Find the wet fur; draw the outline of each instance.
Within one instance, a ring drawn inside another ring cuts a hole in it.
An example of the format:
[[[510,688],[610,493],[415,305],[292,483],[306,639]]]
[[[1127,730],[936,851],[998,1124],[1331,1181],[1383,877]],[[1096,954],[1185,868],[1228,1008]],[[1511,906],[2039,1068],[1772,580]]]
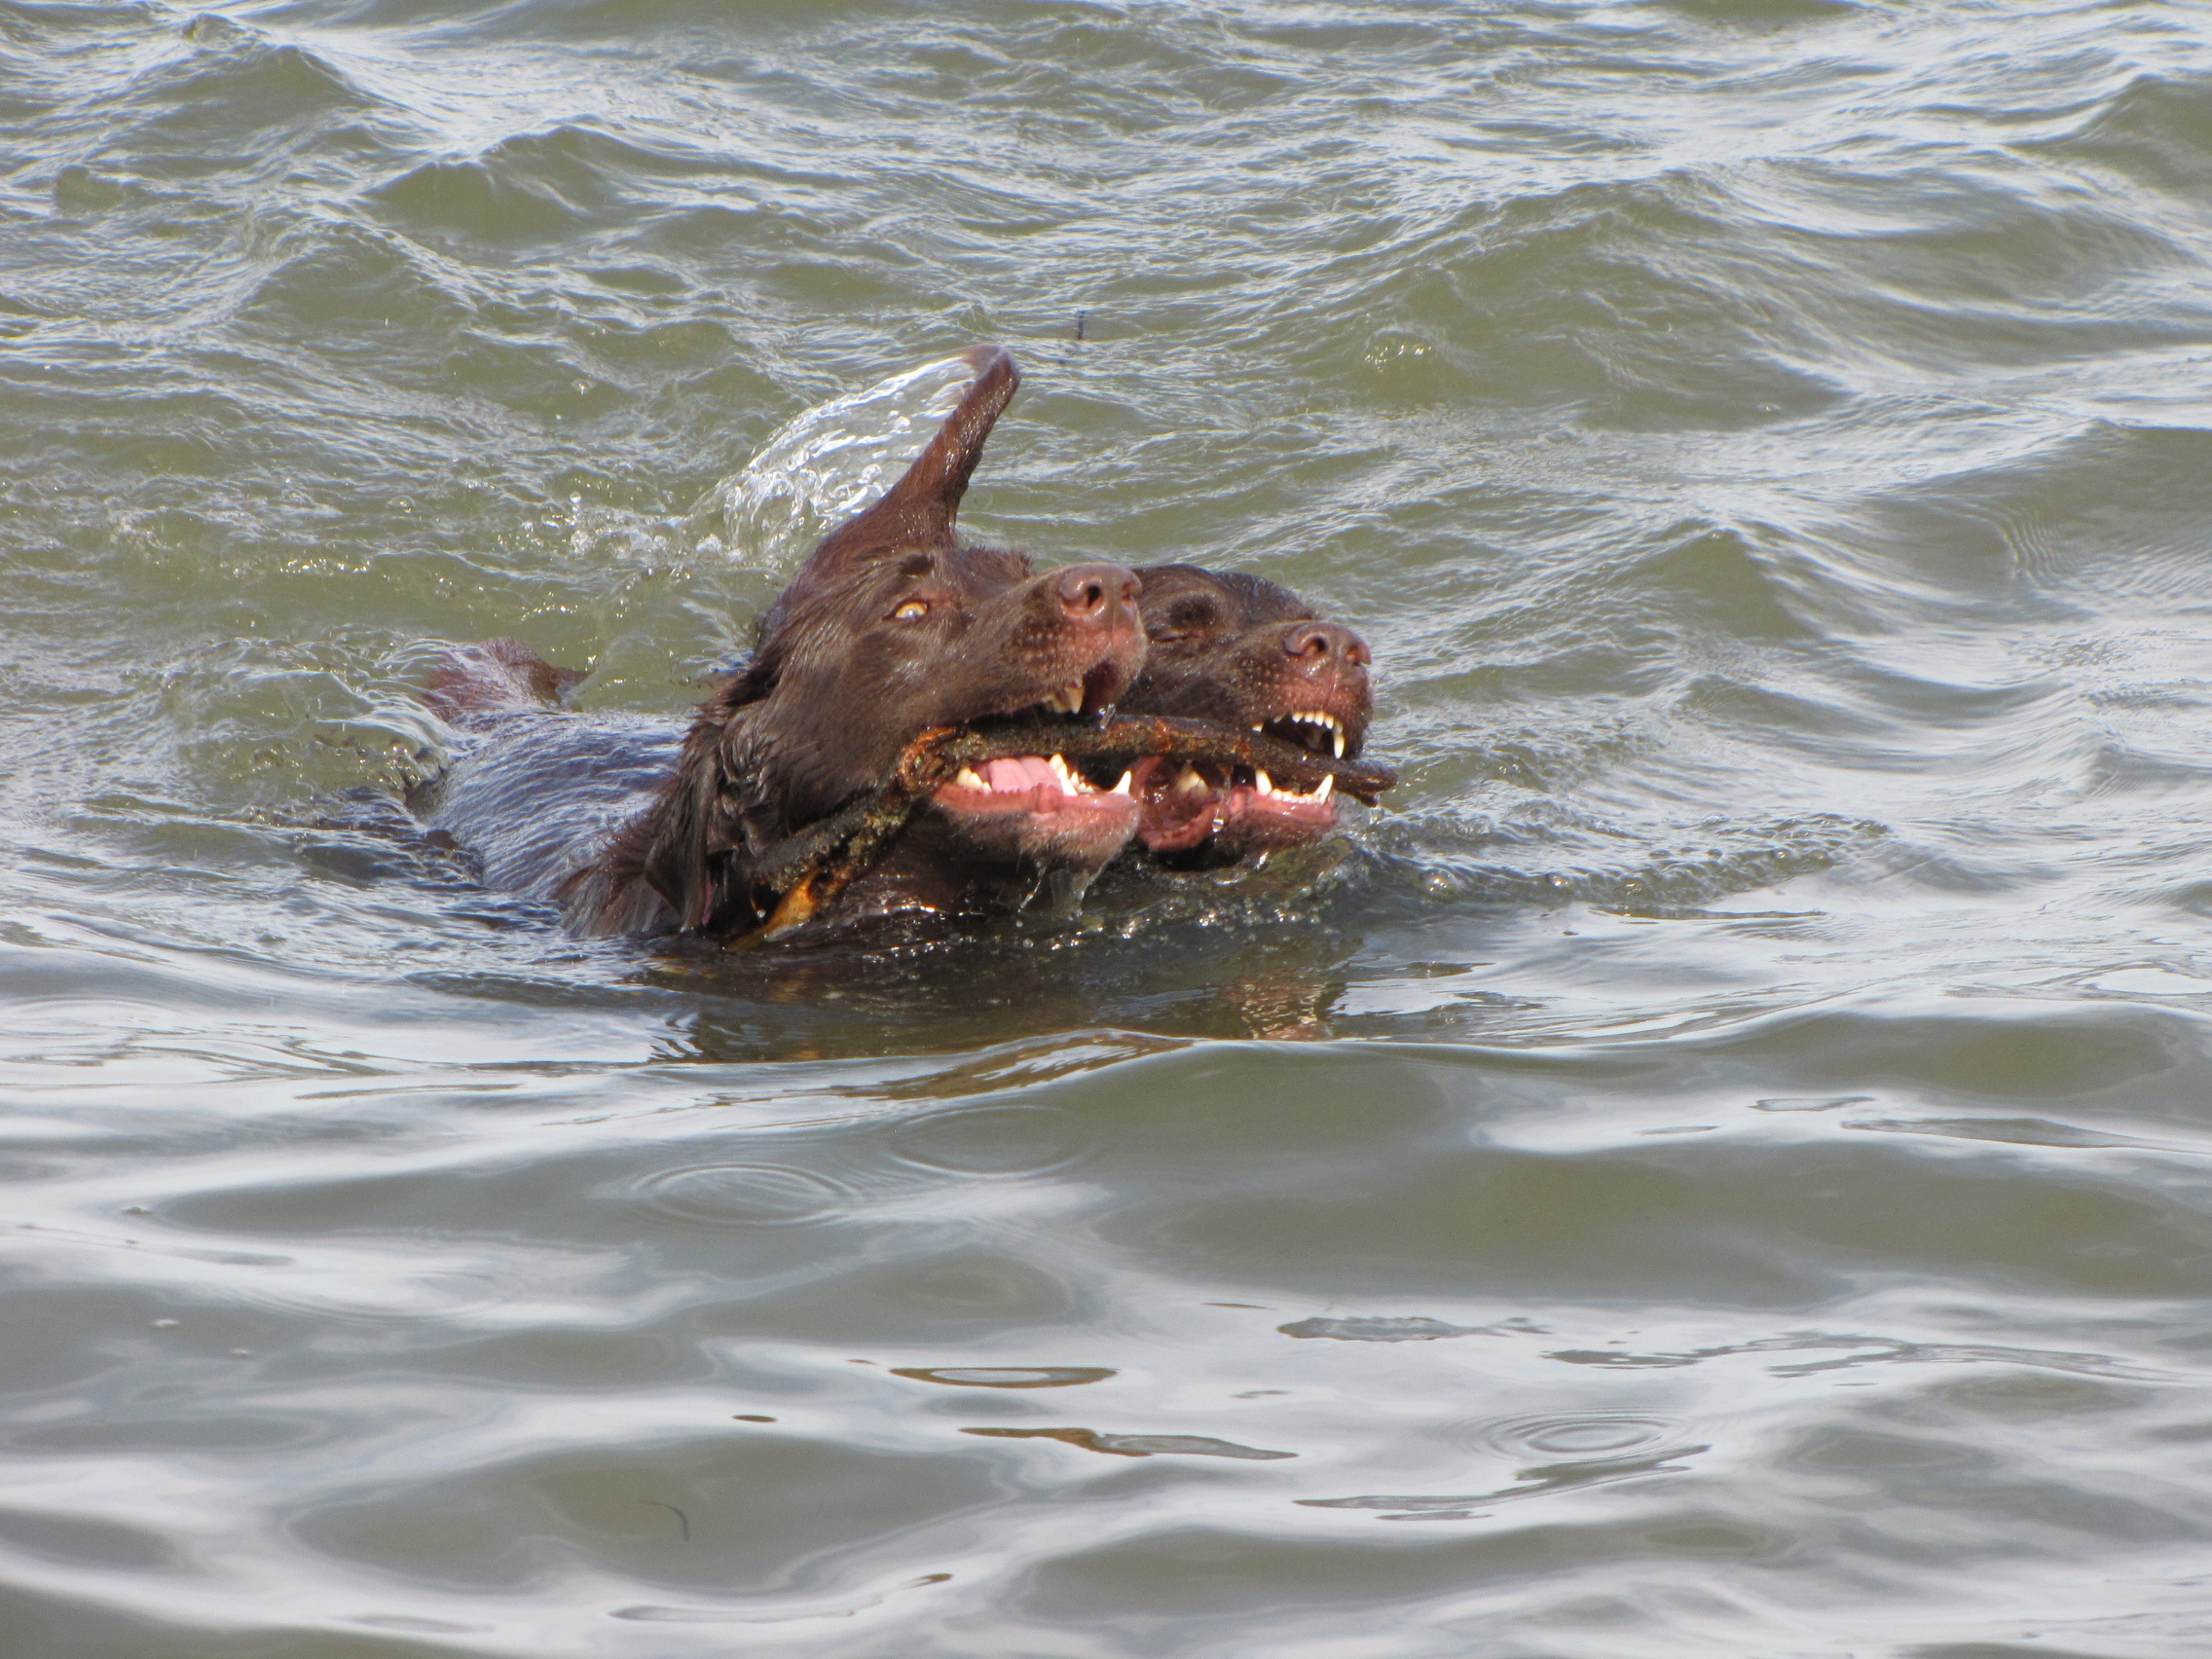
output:
[[[509,640],[457,651],[426,693],[442,715],[486,740],[418,799],[425,820],[476,852],[489,880],[554,900],[571,928],[590,933],[678,930],[722,940],[757,926],[776,903],[756,878],[765,852],[886,780],[903,748],[923,731],[1027,709],[1067,683],[1082,683],[1088,703],[1111,704],[1126,690],[1144,659],[1134,574],[1119,566],[1078,566],[1036,574],[1022,554],[960,541],[952,522],[985,438],[1019,383],[1011,356],[989,348],[971,354],[978,377],[942,429],[882,499],[825,538],[763,618],[755,654],[701,706],[656,789],[640,798],[635,767],[612,765],[621,780],[603,788],[592,773],[623,741],[601,721],[544,720],[544,710],[569,680]],[[966,815],[935,807],[920,814],[876,870],[847,893],[833,921],[896,909],[965,910],[1016,903],[1041,886],[1086,882],[1134,831],[1135,810],[1117,797],[1057,820],[1043,814]],[[540,799],[558,794],[552,811],[531,809],[534,781]],[[628,742],[666,754],[633,727]]]

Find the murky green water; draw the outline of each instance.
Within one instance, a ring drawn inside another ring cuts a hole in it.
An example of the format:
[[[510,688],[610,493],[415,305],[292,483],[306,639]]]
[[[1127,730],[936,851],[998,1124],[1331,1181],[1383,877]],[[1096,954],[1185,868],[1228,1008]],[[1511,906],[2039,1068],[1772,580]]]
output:
[[[0,870],[6,1299],[0,1306],[0,1610],[9,1659],[546,1659],[550,1656],[1763,1656],[2156,1659],[2212,1651],[2212,14],[2185,3],[1151,4],[338,0],[190,10],[0,3]],[[570,940],[343,795],[406,780],[447,740],[410,694],[439,644],[508,632],[594,672],[593,708],[679,710],[777,586],[790,542],[687,514],[805,409],[984,340],[1012,346],[1028,373],[964,517],[1051,560],[1199,558],[1295,584],[1366,632],[1382,669],[1375,745],[1407,783],[1342,844],[1221,878],[1104,884],[1077,925],[1018,922],[954,951],[723,965]]]

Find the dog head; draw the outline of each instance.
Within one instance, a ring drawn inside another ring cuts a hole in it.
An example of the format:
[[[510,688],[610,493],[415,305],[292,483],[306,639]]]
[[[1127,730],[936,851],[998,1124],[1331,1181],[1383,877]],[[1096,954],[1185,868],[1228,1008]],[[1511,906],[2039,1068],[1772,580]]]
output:
[[[1142,612],[1149,644],[1144,673],[1123,701],[1126,712],[1198,719],[1257,730],[1319,753],[1350,757],[1360,754],[1373,710],[1369,647],[1356,632],[1321,619],[1306,601],[1285,587],[1249,575],[1176,564],[1141,568]],[[1138,762],[1131,781],[1142,811],[1138,837],[1149,851],[1221,863],[1316,838],[1336,825],[1336,811],[1326,788],[1303,795],[1277,790],[1268,776],[1242,767],[1196,766],[1155,759]]]
[[[977,378],[929,445],[882,498],[824,538],[763,618],[755,656],[701,711],[668,810],[659,816],[642,872],[690,928],[709,926],[746,858],[841,808],[890,777],[903,750],[929,729],[1034,712],[1051,719],[1095,715],[1117,703],[1139,672],[1145,652],[1135,573],[1118,565],[1083,565],[1036,573],[1022,554],[961,542],[954,517],[991,427],[1019,385],[1014,363],[1005,350],[986,347],[969,354]],[[930,802],[933,856],[985,869],[1020,866],[1095,872],[1133,833],[1137,812],[1128,795],[1089,785],[1055,756],[1041,754],[964,774]]]

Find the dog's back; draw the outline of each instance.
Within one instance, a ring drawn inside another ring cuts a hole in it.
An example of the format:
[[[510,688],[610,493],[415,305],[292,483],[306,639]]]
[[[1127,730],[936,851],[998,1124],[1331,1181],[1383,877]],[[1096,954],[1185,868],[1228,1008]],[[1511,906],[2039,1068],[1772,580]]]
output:
[[[559,703],[585,675],[549,664],[518,639],[504,636],[451,649],[430,678],[424,696],[430,709],[462,735],[462,746],[444,772],[410,791],[407,806],[427,829],[463,848],[487,886],[571,906],[564,889],[602,853],[615,831],[660,794],[674,771],[684,734],[684,722],[669,717],[565,714]],[[670,919],[644,904],[628,928],[649,930],[668,926]]]
[[[409,808],[433,831],[442,831],[468,851],[485,885],[577,909],[574,893],[563,890],[603,853],[615,831],[648,806],[664,791],[682,753],[685,724],[672,719],[640,716],[558,714],[546,706],[476,724],[481,738],[442,774],[410,793]],[[617,931],[660,931],[674,921],[648,889],[642,892],[637,914],[620,918]]]

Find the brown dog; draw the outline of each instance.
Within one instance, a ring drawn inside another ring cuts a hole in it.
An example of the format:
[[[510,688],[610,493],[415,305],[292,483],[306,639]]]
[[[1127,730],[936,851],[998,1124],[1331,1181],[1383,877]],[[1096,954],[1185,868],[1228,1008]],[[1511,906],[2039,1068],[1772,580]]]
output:
[[[755,656],[700,708],[669,773],[668,749],[645,730],[544,716],[551,670],[513,642],[491,642],[459,654],[431,686],[431,703],[451,720],[488,732],[488,741],[417,799],[425,822],[476,853],[492,882],[556,900],[572,927],[591,933],[678,930],[722,940],[757,927],[776,902],[754,873],[770,849],[887,781],[906,746],[924,731],[1017,714],[1075,720],[1112,707],[1134,681],[1145,656],[1134,572],[1115,565],[1081,565],[1035,574],[1021,554],[960,542],[953,518],[990,429],[1019,384],[1011,355],[989,347],[969,354],[978,377],[926,450],[882,498],[825,538],[763,618]],[[1043,887],[1063,899],[1092,878],[1134,833],[1138,815],[1125,776],[1118,788],[1088,783],[1056,755],[1042,753],[971,769],[937,792],[881,861],[811,927],[897,911],[956,912],[1020,903]]]
[[[1324,620],[1295,592],[1253,576],[1172,564],[1140,568],[1148,654],[1143,675],[1122,702],[1125,712],[1198,719],[1265,732],[1319,754],[1357,757],[1373,712],[1369,647],[1352,630]],[[1301,794],[1249,768],[1143,759],[1132,770],[1140,810],[1139,842],[1170,864],[1212,866],[1315,839],[1338,822],[1328,784]]]

